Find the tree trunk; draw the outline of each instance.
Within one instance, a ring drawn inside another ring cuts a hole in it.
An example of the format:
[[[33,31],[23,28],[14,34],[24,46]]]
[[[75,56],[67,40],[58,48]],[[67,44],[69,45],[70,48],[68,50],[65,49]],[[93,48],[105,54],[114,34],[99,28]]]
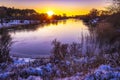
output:
[[[3,19],[1,17],[1,22],[0,22],[3,27]]]

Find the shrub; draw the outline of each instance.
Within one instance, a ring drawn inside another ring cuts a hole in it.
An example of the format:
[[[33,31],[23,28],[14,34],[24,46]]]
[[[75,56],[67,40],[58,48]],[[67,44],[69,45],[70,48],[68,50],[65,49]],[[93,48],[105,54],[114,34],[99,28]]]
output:
[[[12,41],[11,43],[11,39],[10,35],[9,35],[7,30],[3,28],[3,29],[0,30],[0,63],[4,62],[8,62],[12,60],[11,59],[9,55],[10,48]]]

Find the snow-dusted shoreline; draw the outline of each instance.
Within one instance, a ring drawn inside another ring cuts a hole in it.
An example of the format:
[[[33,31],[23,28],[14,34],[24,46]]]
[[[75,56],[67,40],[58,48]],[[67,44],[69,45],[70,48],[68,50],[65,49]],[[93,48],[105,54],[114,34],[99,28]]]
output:
[[[5,22],[1,24],[0,22],[0,28],[6,27],[10,27],[19,25],[23,25],[36,24],[40,23],[40,21],[36,20],[10,20],[10,21],[5,23]]]

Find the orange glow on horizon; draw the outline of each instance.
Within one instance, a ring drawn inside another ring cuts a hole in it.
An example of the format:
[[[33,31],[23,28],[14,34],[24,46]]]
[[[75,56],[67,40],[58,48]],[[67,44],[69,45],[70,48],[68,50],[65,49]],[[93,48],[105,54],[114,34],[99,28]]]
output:
[[[37,9],[35,10],[39,13],[47,13],[49,17],[50,16],[51,16],[55,14],[56,15],[61,15],[66,14],[68,16],[80,15],[84,15],[89,13],[90,10],[88,9],[83,10],[85,9],[82,10],[78,9],[79,10],[67,10],[63,11],[61,8],[61,10],[55,9],[50,9],[50,11],[46,9],[40,10],[41,9]]]
[[[92,9],[94,8],[88,9],[90,8],[82,9],[78,9],[74,10],[76,9],[71,10],[67,10],[63,11],[63,9],[59,10],[54,8],[52,9],[45,9],[39,10],[41,9],[34,9],[39,13],[46,13],[50,16],[54,15],[53,14],[57,15],[61,15],[66,14],[68,16],[82,15],[88,14],[89,13],[91,9]],[[103,8],[98,8],[98,10],[106,10]],[[49,12],[49,10],[50,10],[50,11]],[[53,13],[53,11],[54,11],[54,12]]]
[[[66,14],[68,16],[83,15],[88,14],[91,9],[94,9],[88,6],[89,7],[76,7],[72,8],[71,6],[71,8],[65,7],[66,8],[62,7],[50,7],[46,6],[45,8],[35,8],[35,10],[39,13],[46,13],[46,11],[48,15],[48,11],[53,11],[55,15],[61,15]],[[103,7],[98,7],[95,9],[102,10],[105,8]]]

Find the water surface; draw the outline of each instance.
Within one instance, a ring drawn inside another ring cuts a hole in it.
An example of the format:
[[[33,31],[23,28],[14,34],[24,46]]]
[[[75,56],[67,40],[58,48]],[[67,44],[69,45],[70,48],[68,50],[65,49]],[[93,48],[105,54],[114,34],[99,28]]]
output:
[[[30,29],[26,30],[25,29],[21,30],[11,31],[10,34],[12,38],[13,43],[11,49],[11,54],[14,55],[28,57],[33,57],[46,56],[50,55],[50,54],[52,47],[51,42],[55,39],[56,39],[61,42],[64,43],[66,43],[79,42],[79,41],[81,37],[81,33],[85,35],[89,33],[88,27],[86,25],[85,26],[81,20],[70,19],[68,20],[61,20],[57,22],[56,22],[53,24],[38,25],[37,28],[33,29],[34,30]]]

